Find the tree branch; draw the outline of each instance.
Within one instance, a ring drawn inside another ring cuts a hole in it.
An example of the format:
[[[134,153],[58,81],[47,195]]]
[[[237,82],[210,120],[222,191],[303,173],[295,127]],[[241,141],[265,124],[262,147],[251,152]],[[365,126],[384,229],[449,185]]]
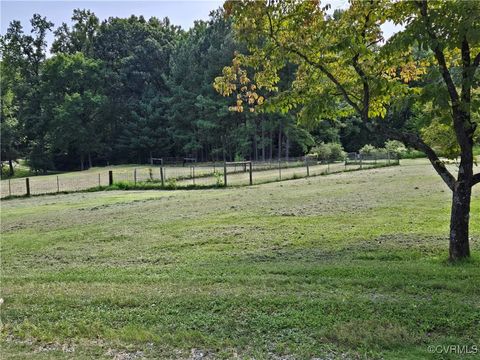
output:
[[[459,96],[452,78],[447,66],[445,56],[441,48],[437,37],[431,26],[428,15],[428,11],[427,0],[423,1],[418,1],[416,6],[419,6],[421,14],[424,20],[426,31],[432,42],[432,49],[434,53],[436,59],[439,65],[441,74],[446,84],[448,92],[450,96],[452,103],[454,107],[459,107]]]
[[[479,66],[480,64],[480,53],[479,51],[473,61],[474,72]]]
[[[353,66],[355,70],[360,77],[362,81],[363,87],[363,106],[361,116],[363,121],[368,121],[368,116],[370,101],[370,90],[367,76],[359,64],[358,61],[359,54],[357,53],[353,58],[352,60]]]
[[[475,174],[472,178],[472,186],[476,185],[476,184],[480,183],[480,173]]]
[[[351,98],[348,93],[342,85],[334,76],[331,72],[330,72],[320,63],[312,60],[306,55],[297,49],[293,47],[281,44],[279,40],[276,38],[271,17],[267,9],[266,13],[269,23],[270,36],[277,46],[297,55],[302,58],[305,62],[321,71],[329,80],[333,82],[342,95],[346,102],[360,115],[362,115],[362,110]]]
[[[414,148],[425,153],[434,168],[449,188],[453,191],[456,182],[455,178],[445,166],[443,162],[438,157],[434,150],[429,146],[416,134],[408,132],[405,132],[391,128],[386,127],[384,124],[378,124],[380,131],[390,138],[401,141],[406,145]]]
[[[415,2],[420,9],[421,15],[424,21],[426,31],[432,43],[432,49],[438,64],[440,72],[445,83],[450,97],[453,119],[453,124],[458,143],[463,152],[471,147],[470,142],[476,127],[470,121],[469,109],[465,109],[466,105],[470,106],[470,91],[471,87],[467,86],[465,78],[466,73],[465,64],[470,65],[470,53],[468,43],[465,39],[462,43],[463,77],[461,98],[457,91],[446,62],[445,55],[441,47],[438,39],[431,25],[428,10],[427,0]],[[463,122],[466,118],[469,123]],[[468,52],[468,59],[465,57]]]

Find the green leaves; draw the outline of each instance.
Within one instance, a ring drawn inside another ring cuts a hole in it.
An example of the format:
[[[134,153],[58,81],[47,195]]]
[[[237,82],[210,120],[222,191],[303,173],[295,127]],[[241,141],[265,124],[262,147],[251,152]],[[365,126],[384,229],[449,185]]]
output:
[[[380,28],[381,24],[386,21],[384,10],[386,2],[354,2],[346,11],[338,11],[332,16],[326,13],[326,8],[320,8],[317,2],[295,2],[291,1],[274,3],[240,1],[238,2],[227,2],[226,7],[233,18],[237,35],[249,45],[249,55],[238,55],[230,69],[225,69],[223,76],[217,78],[215,82],[217,90],[225,96],[231,95],[235,89],[235,79],[231,75],[241,66],[251,67],[255,72],[254,78],[258,88],[274,92],[278,91],[279,71],[289,63],[299,65],[292,88],[296,94],[302,94],[301,102],[308,110],[303,111],[311,114],[311,109],[316,108],[321,114],[321,107],[309,103],[322,101],[323,97],[339,96],[358,113],[385,117],[387,105],[392,95],[385,92],[389,78],[381,76],[389,64],[382,58],[378,43],[383,40]],[[281,101],[272,100],[268,105],[279,104],[278,111],[290,110],[292,106],[283,96]],[[344,115],[344,110],[341,105],[338,109],[340,115]],[[369,87],[367,95],[365,88]]]

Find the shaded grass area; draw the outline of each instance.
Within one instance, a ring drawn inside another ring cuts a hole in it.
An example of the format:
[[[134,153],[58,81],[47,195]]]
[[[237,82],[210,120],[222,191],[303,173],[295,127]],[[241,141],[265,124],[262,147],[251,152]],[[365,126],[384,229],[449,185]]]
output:
[[[385,168],[248,187],[191,191],[145,191],[84,193],[11,200],[2,204],[2,338],[2,352],[6,358],[150,358],[193,358],[201,352],[204,358],[254,358],[258,359],[359,358],[410,359],[425,358],[456,358],[455,354],[429,354],[427,345],[478,345],[480,322],[480,192],[475,188],[471,222],[473,259],[454,265],[446,263],[450,193],[425,162],[414,161],[401,167]]]

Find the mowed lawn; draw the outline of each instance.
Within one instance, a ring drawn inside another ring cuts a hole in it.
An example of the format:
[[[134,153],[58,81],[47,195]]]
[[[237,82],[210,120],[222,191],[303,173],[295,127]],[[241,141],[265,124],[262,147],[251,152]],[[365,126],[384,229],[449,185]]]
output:
[[[428,353],[428,345],[480,346],[480,185],[475,189],[471,216],[472,260],[454,266],[447,262],[450,192],[426,161],[403,161],[401,166],[316,177],[240,188],[180,191],[148,191],[83,193],[2,201],[1,287],[2,359],[98,358],[123,359],[217,359],[344,359],[373,358],[398,359],[459,358],[455,355]],[[463,358],[480,358],[479,352]]]

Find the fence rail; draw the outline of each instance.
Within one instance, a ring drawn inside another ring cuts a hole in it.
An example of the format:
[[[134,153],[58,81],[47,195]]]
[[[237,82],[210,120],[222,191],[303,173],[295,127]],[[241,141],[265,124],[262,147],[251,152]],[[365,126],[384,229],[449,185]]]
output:
[[[374,156],[354,154],[347,154],[345,161],[320,161],[307,157],[275,161],[214,162],[206,163],[193,163],[174,165],[157,164],[146,167],[115,169],[111,170],[107,168],[98,172],[70,173],[66,174],[38,176],[24,178],[1,180],[0,185],[1,197],[33,195],[78,191],[120,183],[135,184],[157,184],[162,186],[178,188],[196,186],[235,186],[259,184],[268,182],[306,177],[381,166],[395,165],[400,162],[397,157],[387,153],[383,156],[378,154]]]

